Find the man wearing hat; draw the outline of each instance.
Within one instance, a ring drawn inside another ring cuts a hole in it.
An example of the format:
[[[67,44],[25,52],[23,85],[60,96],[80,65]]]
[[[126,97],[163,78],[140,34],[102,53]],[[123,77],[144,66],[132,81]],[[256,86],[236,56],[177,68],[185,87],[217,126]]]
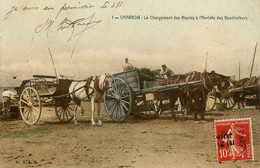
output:
[[[170,69],[164,64],[162,66],[161,77],[162,75],[164,79],[165,77],[165,79],[169,78],[169,77],[174,75],[174,72]]]
[[[4,93],[3,91],[2,96],[3,100],[2,98],[1,103],[3,105],[2,110],[3,114],[1,115],[9,115],[12,102],[13,101],[11,100],[16,101],[16,97],[15,99],[16,94],[13,92],[7,89],[4,89]]]
[[[124,71],[128,71],[133,69],[133,65],[132,64],[128,62],[128,58],[125,58],[125,64],[123,65],[123,69]]]

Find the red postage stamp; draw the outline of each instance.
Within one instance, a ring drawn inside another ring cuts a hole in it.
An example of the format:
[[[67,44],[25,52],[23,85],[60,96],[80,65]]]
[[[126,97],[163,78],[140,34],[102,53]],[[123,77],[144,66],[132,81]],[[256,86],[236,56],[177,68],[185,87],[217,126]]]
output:
[[[242,161],[249,161],[254,160],[253,145],[252,133],[251,124],[251,118],[245,118],[247,119],[243,119],[221,120],[215,120],[215,126],[216,142],[218,162]]]

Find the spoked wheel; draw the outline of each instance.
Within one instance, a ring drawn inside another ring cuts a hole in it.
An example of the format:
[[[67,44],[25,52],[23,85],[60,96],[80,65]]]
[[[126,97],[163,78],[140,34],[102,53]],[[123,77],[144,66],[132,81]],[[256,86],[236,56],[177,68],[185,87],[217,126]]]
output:
[[[138,113],[136,113],[137,117],[145,119],[154,119],[159,117],[159,111],[162,109],[156,107],[160,107],[155,103],[159,103],[153,100],[149,100],[151,101],[142,101],[138,103],[137,102],[137,107]]]
[[[123,121],[128,117],[131,110],[132,102],[132,96],[130,88],[126,82],[123,79],[119,78],[114,78],[113,85],[112,83],[113,90],[111,94],[106,92],[104,96],[104,103],[107,113],[113,121],[118,121],[116,122]]]
[[[222,98],[222,102],[226,104],[226,109],[230,110],[235,106],[235,102],[232,96],[225,96],[223,97]]]
[[[214,91],[213,91],[209,93],[207,97],[206,107],[206,111],[210,111],[213,110],[214,106],[215,108],[216,99],[216,95]]]
[[[57,102],[55,106],[55,112],[57,117],[61,122],[66,123],[64,122],[69,122],[73,119],[74,115],[74,111],[77,111],[77,109],[75,105],[73,104],[65,103],[61,102]]]
[[[19,107],[20,113],[22,117],[22,118],[27,124],[31,124],[31,125],[36,123],[39,121],[41,114],[41,110],[42,110],[40,97],[36,89],[32,87],[26,87],[22,92],[20,96]]]

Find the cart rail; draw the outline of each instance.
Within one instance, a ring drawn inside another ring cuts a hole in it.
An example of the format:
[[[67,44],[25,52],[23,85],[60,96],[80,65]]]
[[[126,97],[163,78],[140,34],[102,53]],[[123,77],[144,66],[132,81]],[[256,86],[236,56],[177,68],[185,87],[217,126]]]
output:
[[[183,83],[174,84],[161,86],[155,86],[150,88],[142,89],[141,92],[142,93],[157,92],[171,90],[180,89],[178,88],[184,87],[190,85],[199,85],[203,83],[203,81],[201,80],[197,81],[195,81]]]
[[[46,75],[33,75],[33,77],[38,78],[47,78],[56,79],[57,77],[56,76]]]
[[[251,86],[247,86],[243,87],[231,88],[228,90],[229,93],[242,92],[246,90],[253,89],[259,87],[260,87],[260,85],[255,85]]]

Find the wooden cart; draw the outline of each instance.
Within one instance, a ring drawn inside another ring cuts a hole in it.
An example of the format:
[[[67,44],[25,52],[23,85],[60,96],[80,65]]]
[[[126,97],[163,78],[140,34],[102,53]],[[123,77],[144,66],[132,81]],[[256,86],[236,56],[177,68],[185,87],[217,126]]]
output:
[[[20,113],[23,120],[28,124],[34,124],[38,122],[40,118],[42,111],[42,106],[54,106],[56,115],[58,119],[62,122],[70,122],[73,118],[74,105],[71,101],[69,94],[69,87],[72,81],[73,80],[67,79],[57,79],[56,76],[37,75],[33,75],[34,78],[29,80],[24,80],[18,90],[19,100],[18,99],[19,109]]]
[[[114,75],[113,90],[112,94],[105,93],[104,98],[104,102],[105,108],[108,114],[113,121],[123,121],[131,114],[138,114],[142,113],[148,115],[154,114],[157,115],[159,110],[156,107],[156,102],[163,100],[169,100],[168,94],[165,94],[169,91],[173,91],[178,89],[185,86],[189,85],[202,84],[202,81],[196,81],[185,83],[181,83],[169,85],[161,86],[160,83],[156,83],[156,81],[149,82],[145,81],[140,81],[139,72],[138,70],[132,70],[130,71],[118,73]]]

